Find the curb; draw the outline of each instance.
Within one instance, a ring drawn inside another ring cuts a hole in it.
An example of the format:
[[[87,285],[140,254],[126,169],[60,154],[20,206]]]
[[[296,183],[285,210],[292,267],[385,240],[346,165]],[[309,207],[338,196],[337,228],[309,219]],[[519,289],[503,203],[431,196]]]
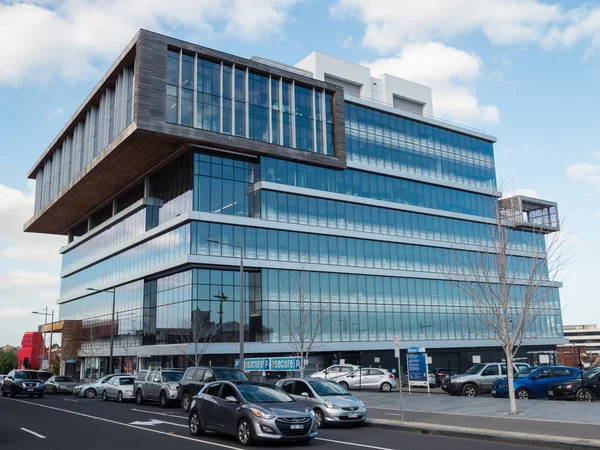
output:
[[[483,429],[437,425],[415,422],[402,422],[393,420],[379,419],[368,419],[365,424],[367,427],[387,429],[430,435],[459,438],[524,445],[546,448],[570,450],[587,450],[600,448],[600,440],[592,439],[583,439],[560,436],[552,436],[513,432],[501,432]]]

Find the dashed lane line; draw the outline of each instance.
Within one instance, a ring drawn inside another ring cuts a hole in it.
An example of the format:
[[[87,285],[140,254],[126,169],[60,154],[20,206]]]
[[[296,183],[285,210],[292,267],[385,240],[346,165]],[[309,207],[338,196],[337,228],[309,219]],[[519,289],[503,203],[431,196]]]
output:
[[[41,439],[45,439],[46,437],[33,431],[26,428],[20,428],[21,430],[26,432],[37,437]]]
[[[188,417],[177,415],[169,414],[152,411],[133,408],[132,407],[131,411],[141,412],[149,414],[153,414],[158,415],[165,417],[171,417],[180,419],[184,420],[188,420]]]

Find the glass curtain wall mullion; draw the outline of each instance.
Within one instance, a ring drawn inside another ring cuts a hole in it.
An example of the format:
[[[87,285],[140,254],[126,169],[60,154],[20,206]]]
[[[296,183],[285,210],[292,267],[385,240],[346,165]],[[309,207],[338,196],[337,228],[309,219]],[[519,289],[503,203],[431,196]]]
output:
[[[267,99],[268,107],[268,113],[267,142],[272,143],[273,141],[273,124],[272,120],[273,114],[272,89],[271,85],[272,81],[272,76],[269,74],[268,79]]]
[[[318,154],[317,135],[317,117],[316,110],[317,112],[316,103],[316,90],[313,86],[312,91],[311,99],[312,105],[312,125],[313,143],[313,147],[312,151]]]
[[[279,101],[278,99],[279,111],[279,144],[284,146],[284,132],[283,127],[284,129],[283,114],[283,78],[280,77],[278,83],[278,95]]]
[[[326,123],[327,125],[326,114],[326,92],[322,90],[322,95],[320,96],[321,102],[321,124],[322,144],[323,148],[322,149],[322,154],[327,154],[327,146],[328,142],[327,135],[327,128]]]
[[[236,134],[236,127],[235,100],[236,102],[235,96],[235,92],[236,85],[235,80],[236,66],[233,62],[231,69],[231,134],[234,135]]]
[[[219,87],[220,92],[219,99],[219,132],[222,133],[224,132],[223,122],[224,120],[224,88],[223,90],[224,84],[224,68],[223,70],[224,65],[221,60],[220,66]]]
[[[198,104],[197,100],[198,96],[197,90],[198,72],[198,56],[195,52],[193,63],[193,85],[192,106],[193,104],[192,111],[192,124],[197,127],[197,114]]]
[[[245,93],[244,112],[244,120],[245,124],[244,133],[244,137],[249,138],[250,121],[249,118],[249,103],[250,99],[249,90],[249,70],[247,67],[244,72],[244,89]]]
[[[177,109],[177,123],[180,124],[181,122],[181,97],[182,69],[182,62],[183,52],[180,48],[179,52],[178,67],[178,79],[177,100],[178,98],[177,104],[178,102]]]
[[[295,89],[296,89],[294,80],[292,80],[291,83],[290,107],[291,123],[291,147],[296,149],[296,117],[295,94]]]

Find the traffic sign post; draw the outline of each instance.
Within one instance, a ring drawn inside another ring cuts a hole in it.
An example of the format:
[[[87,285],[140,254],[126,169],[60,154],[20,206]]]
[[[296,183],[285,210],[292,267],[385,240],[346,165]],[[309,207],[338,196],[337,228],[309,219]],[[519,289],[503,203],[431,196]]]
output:
[[[398,336],[394,336],[394,352],[398,362],[398,374],[399,386],[400,400],[401,418],[401,422],[404,422],[403,398],[402,377],[402,368],[400,355],[400,351],[399,340]]]

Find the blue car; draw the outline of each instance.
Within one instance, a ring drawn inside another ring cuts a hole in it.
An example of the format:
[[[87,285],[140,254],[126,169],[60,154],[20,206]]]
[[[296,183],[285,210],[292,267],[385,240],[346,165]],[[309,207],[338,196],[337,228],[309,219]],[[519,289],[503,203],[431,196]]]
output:
[[[549,385],[558,382],[580,377],[580,369],[563,366],[545,366],[543,367],[531,368],[523,369],[514,376],[514,384],[515,394],[517,399],[527,399],[539,397],[546,397]],[[502,378],[493,383],[492,390],[493,397],[508,397],[508,382],[507,378]]]

